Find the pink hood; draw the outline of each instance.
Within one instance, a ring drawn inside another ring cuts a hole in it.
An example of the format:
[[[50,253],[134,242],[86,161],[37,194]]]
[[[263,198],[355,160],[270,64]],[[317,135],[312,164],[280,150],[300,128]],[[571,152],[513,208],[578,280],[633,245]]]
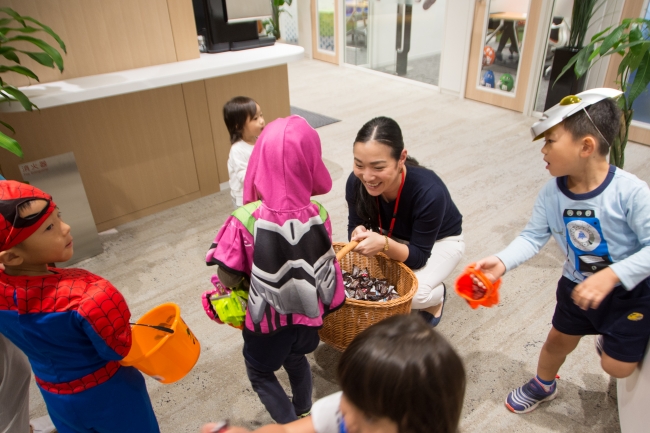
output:
[[[317,133],[304,118],[296,115],[277,119],[267,125],[255,144],[246,172],[243,200],[244,204],[262,199],[267,208],[277,211],[297,210],[309,205],[311,197],[329,192],[332,186],[332,179],[322,160],[321,143]]]

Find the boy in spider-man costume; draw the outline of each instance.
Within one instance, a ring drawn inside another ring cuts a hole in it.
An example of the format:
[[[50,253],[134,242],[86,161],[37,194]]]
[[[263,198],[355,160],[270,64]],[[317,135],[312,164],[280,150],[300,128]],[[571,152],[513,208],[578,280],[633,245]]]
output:
[[[50,415],[59,433],[159,433],[159,428],[141,373],[132,367],[121,367],[118,361],[128,354],[131,346],[130,313],[123,297],[108,281],[85,270],[48,268],[47,263],[65,262],[73,256],[73,244],[69,226],[62,221],[58,209],[49,195],[31,186],[13,181],[0,181],[0,261],[6,268],[0,272],[0,333],[9,339],[27,355]]]

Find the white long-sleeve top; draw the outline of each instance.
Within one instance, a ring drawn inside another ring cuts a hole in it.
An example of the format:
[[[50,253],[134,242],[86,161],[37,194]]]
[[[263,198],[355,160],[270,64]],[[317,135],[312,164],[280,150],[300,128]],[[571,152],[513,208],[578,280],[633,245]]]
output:
[[[596,190],[583,194],[573,194],[566,185],[566,176],[551,180],[541,190],[533,209],[533,214],[524,230],[507,248],[497,254],[508,270],[513,269],[536,254],[552,235],[567,258],[564,264],[563,275],[573,281],[578,283],[599,270],[608,266],[614,271],[626,289],[631,290],[650,275],[650,190],[645,182],[623,170],[611,166],[606,180]]]
[[[243,188],[246,171],[250,157],[255,146],[249,144],[242,140],[232,144],[230,151],[227,166],[228,164],[229,182],[234,207],[237,208],[243,205]]]

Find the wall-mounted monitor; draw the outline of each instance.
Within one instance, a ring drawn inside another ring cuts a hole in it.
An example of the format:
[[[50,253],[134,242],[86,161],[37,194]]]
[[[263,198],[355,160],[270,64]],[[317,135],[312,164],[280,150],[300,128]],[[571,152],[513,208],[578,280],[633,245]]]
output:
[[[271,0],[225,0],[226,10],[225,18],[227,23],[231,23],[262,20],[271,17],[272,13],[272,9]]]

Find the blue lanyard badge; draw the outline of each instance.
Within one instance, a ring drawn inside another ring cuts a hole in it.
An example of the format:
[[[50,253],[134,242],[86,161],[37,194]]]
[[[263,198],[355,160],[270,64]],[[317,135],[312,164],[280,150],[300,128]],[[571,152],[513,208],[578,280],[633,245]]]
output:
[[[575,255],[573,261],[577,271],[581,273],[585,278],[607,267],[613,263],[609,252],[607,243],[603,236],[600,222],[596,216],[594,210],[586,209],[566,209],[563,215],[563,219],[566,227],[567,243]]]

